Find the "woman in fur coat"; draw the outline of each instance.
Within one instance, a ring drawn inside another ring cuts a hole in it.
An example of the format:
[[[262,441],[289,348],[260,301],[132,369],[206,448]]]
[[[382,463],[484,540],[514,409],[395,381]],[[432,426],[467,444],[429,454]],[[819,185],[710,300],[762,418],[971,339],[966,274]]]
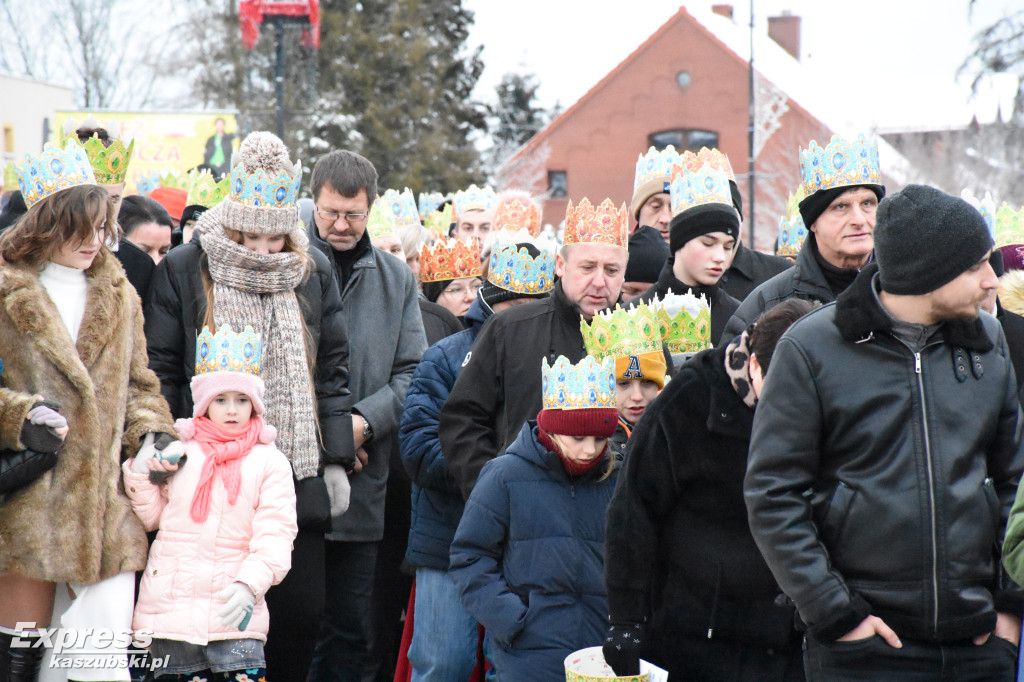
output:
[[[32,189],[29,212],[0,239],[0,358],[4,363],[0,393],[0,450],[24,451],[26,444],[57,437],[58,461],[54,468],[0,501],[0,668],[13,680],[35,680],[43,650],[28,623],[37,628],[49,626],[57,588],[66,589],[74,601],[55,626],[71,628],[108,628],[117,633],[130,632],[135,572],[146,566],[147,543],[142,524],[133,512],[121,481],[120,463],[144,447],[154,449],[155,435],[165,447],[180,448],[156,377],[148,368],[140,302],[119,264],[104,244],[108,236],[116,238],[115,211],[105,189],[96,185],[83,150],[74,144],[63,151],[48,146],[41,156],[25,164],[34,176],[63,171],[66,175],[21,182]],[[72,670],[71,680],[128,680],[127,668],[89,669]],[[88,640],[82,649],[103,649],[102,644]]]

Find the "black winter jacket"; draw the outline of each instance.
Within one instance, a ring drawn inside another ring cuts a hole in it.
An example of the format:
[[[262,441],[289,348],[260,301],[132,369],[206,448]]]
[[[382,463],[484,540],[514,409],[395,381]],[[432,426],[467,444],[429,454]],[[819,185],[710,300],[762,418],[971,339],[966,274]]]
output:
[[[650,661],[663,666],[674,659],[675,644],[680,636],[717,638],[767,647],[781,647],[795,637],[793,608],[775,605],[781,592],[751,535],[742,491],[753,412],[737,395],[724,368],[725,345],[695,355],[649,406],[633,430],[623,471],[608,511],[605,572],[611,620],[619,622],[648,622],[651,641]]]
[[[717,345],[719,337],[725,328],[726,324],[736,311],[740,304],[736,299],[726,293],[719,284],[712,287],[701,287],[707,291],[709,305],[711,313],[711,342]],[[670,257],[663,267],[659,276],[658,281],[647,290],[636,297],[626,302],[623,306],[627,308],[631,305],[637,305],[641,303],[650,303],[656,295],[663,298],[670,289],[673,294],[681,295],[688,292],[699,295],[697,288],[687,285],[676,278],[673,272],[674,257]]]
[[[737,242],[737,251],[730,267],[723,275],[719,283],[720,287],[729,295],[741,302],[758,286],[780,273],[794,266],[793,262],[786,258],[764,253],[745,247],[742,242]]]
[[[854,628],[868,613],[880,617],[903,638],[941,642],[961,640],[992,631],[997,610],[1019,615],[1023,603],[1021,590],[1001,569],[998,553],[1024,461],[1018,433],[1020,407],[1005,337],[995,318],[984,312],[976,321],[944,323],[919,354],[890,334],[891,322],[872,290],[877,265],[868,265],[836,302],[801,319],[782,337],[774,353],[754,421],[745,490],[751,529],[780,585],[794,601],[811,635],[830,642]]]
[[[535,418],[542,406],[542,359],[546,357],[551,365],[560,354],[575,364],[586,355],[581,333],[579,311],[566,299],[559,281],[549,298],[513,307],[491,316],[480,330],[467,361],[442,409],[439,428],[442,452],[448,467],[463,495],[467,499],[484,464],[505,450],[515,439],[526,420]]]

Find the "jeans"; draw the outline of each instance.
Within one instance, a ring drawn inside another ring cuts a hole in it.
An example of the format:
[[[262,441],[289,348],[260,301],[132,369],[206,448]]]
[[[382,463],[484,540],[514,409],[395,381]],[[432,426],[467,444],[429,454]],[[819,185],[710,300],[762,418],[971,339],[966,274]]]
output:
[[[326,545],[326,606],[308,682],[361,682],[372,674],[370,655],[371,606],[378,542],[345,542],[327,540]]]
[[[411,682],[444,682],[468,680],[476,663],[478,628],[476,620],[462,608],[456,587],[446,571],[420,567],[416,573],[416,592],[413,636],[408,655],[412,668]]]
[[[804,649],[805,668],[808,682],[851,682],[884,680],[902,682],[1014,682],[1017,658],[1017,646],[992,634],[983,646],[969,642],[954,644],[938,644],[917,642],[902,638],[902,648],[893,648],[878,635],[866,639],[823,644],[811,638],[805,638]]]

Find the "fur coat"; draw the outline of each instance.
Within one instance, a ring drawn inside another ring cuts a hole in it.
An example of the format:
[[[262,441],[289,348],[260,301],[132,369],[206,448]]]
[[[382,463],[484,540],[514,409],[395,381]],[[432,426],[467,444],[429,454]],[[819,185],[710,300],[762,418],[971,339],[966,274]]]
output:
[[[123,572],[141,570],[146,566],[147,543],[142,524],[133,512],[121,478],[120,461],[135,454],[147,432],[175,432],[155,374],[149,368],[139,299],[112,253],[86,271],[88,285],[86,309],[75,346],[34,267],[0,263],[0,357],[3,361],[3,386],[0,390],[0,448],[23,450],[19,437],[22,424],[37,395],[60,402],[70,430],[55,468],[0,503],[0,573],[15,573],[40,580],[90,584]]]

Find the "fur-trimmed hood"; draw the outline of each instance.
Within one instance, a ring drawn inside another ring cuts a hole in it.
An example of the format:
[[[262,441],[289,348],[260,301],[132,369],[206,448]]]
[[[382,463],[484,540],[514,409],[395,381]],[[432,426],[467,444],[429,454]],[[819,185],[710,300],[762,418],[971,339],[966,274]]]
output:
[[[1024,315],[1024,270],[1010,270],[1003,275],[999,281],[999,300],[1004,308],[1019,315]]]

